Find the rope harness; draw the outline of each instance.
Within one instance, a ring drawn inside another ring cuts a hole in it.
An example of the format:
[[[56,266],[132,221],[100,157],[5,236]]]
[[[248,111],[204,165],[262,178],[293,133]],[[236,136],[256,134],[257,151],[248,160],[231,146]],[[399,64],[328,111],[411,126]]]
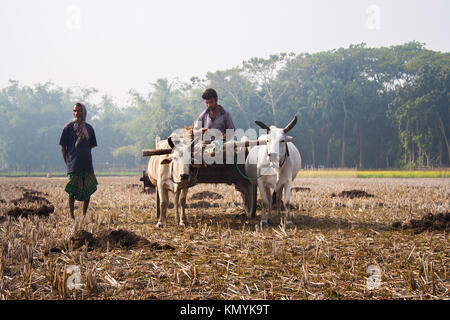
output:
[[[245,175],[239,168],[238,164],[236,162],[236,167],[240,175],[244,177],[246,179],[250,181],[251,180],[253,181],[258,179],[266,173],[267,171],[263,173],[259,176],[255,178],[251,178]],[[289,157],[289,149],[287,145],[287,143],[285,140],[286,151],[285,156],[283,160],[281,165],[279,165],[279,168],[280,170],[283,166],[285,162],[287,157]],[[275,164],[271,164],[268,168],[268,170],[272,168],[276,168]],[[268,154],[267,155],[268,157]]]

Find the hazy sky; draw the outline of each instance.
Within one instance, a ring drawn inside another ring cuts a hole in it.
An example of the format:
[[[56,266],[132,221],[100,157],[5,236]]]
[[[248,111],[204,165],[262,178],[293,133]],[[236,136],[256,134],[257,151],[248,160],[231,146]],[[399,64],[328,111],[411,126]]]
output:
[[[125,102],[129,88],[146,93],[150,88],[150,83],[161,77],[186,81],[192,76],[203,76],[209,71],[222,70],[233,67],[252,57],[267,57],[271,54],[282,52],[318,52],[365,42],[371,47],[390,46],[414,40],[426,43],[427,48],[440,51],[450,51],[450,0],[395,0],[385,1],[349,0],[335,1],[265,0],[166,0],[162,1],[52,0],[0,0],[0,36],[2,47],[0,54],[0,87],[4,87],[9,79],[19,80],[22,85],[31,85],[51,81],[64,87],[93,87],[111,95],[119,102]]]

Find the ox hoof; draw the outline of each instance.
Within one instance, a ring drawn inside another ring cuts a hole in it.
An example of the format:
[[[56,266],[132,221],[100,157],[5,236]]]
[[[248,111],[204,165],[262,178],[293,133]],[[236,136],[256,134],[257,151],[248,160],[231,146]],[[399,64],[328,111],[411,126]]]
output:
[[[179,222],[178,225],[184,227],[188,226],[187,225],[187,222]]]
[[[156,225],[156,227],[161,228],[165,227],[164,226],[164,224],[160,222],[159,221]]]

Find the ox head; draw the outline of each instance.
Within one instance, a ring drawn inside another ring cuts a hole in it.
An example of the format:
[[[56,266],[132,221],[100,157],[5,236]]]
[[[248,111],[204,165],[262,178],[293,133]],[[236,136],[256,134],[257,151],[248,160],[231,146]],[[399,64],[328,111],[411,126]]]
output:
[[[191,159],[191,148],[196,141],[192,141],[184,136],[176,133],[172,133],[168,140],[169,145],[172,149],[172,151],[168,158],[162,160],[161,164],[172,164],[172,178],[175,183],[182,185],[187,184],[189,180],[190,167]]]
[[[267,138],[267,152],[270,162],[274,163],[278,163],[281,158],[285,156],[286,150],[286,142],[288,142],[293,138],[286,135],[295,125],[297,121],[297,116],[295,116],[291,122],[287,126],[283,128],[278,128],[274,126],[269,127],[260,121],[255,121],[256,124],[262,128],[268,131]]]

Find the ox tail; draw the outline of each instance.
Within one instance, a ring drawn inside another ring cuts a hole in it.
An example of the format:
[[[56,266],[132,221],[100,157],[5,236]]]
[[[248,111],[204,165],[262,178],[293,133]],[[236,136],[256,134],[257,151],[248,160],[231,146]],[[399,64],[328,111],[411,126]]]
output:
[[[273,191],[272,198],[272,208],[276,208],[276,202],[277,192],[275,191]],[[281,200],[280,207],[281,210],[285,210],[284,202],[285,201]]]
[[[272,205],[275,205],[276,203],[276,198],[277,194],[276,191],[273,191],[272,198]]]

